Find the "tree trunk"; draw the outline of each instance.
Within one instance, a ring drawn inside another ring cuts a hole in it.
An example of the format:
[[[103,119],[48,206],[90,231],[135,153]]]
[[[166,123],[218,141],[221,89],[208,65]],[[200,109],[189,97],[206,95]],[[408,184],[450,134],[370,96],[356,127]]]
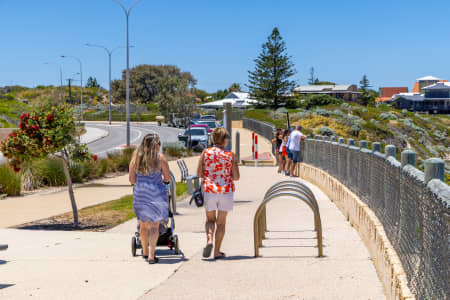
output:
[[[78,212],[74,194],[73,189],[72,182],[69,170],[67,161],[64,157],[60,156],[57,156],[62,162],[68,186],[68,190],[70,198],[73,213],[74,221],[74,226],[77,227],[78,225]]]

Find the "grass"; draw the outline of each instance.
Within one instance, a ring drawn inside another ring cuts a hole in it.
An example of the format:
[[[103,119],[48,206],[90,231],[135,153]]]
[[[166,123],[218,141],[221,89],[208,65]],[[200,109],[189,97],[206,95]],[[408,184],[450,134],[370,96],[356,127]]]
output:
[[[187,192],[187,183],[185,182],[177,182],[176,187],[176,194],[177,198],[178,198],[183,195]]]
[[[50,218],[29,223],[18,226],[18,228],[27,229],[67,230],[96,231],[105,231],[135,218],[136,216],[133,209],[133,195],[128,195],[118,199],[99,204],[84,208],[78,211],[79,219],[80,224],[78,228],[74,228],[70,225],[73,221],[73,217],[72,213],[67,213],[56,216]],[[186,193],[187,187],[186,183],[178,182],[176,190],[177,197],[180,197]]]
[[[2,164],[4,165],[0,165],[0,193],[2,194],[6,194],[12,196],[16,196],[20,195],[21,189],[21,178],[20,174],[15,173],[13,169],[7,164]]]

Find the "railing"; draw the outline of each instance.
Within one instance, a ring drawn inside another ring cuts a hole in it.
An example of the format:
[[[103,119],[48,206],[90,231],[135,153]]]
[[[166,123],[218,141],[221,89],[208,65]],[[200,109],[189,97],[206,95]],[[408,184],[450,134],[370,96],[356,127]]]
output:
[[[267,190],[265,195],[254,216],[254,249],[255,257],[259,257],[259,247],[263,246],[262,241],[265,237],[265,233],[267,229],[266,205],[273,200],[282,197],[291,197],[302,201],[307,204],[314,214],[314,229],[317,235],[318,249],[318,256],[323,257],[322,228],[319,207],[314,195],[308,187],[299,181],[289,180],[291,181],[282,181],[275,184]]]
[[[258,134],[270,141],[272,140],[274,134],[275,128],[272,124],[252,119],[244,118],[243,119],[243,127],[249,130],[253,131]],[[275,149],[273,146],[272,152],[275,153]]]
[[[345,185],[371,208],[381,222],[388,238],[398,255],[407,276],[409,287],[418,299],[450,299],[449,292],[450,287],[449,282],[450,272],[449,268],[450,214],[450,187],[443,182],[444,165],[442,160],[432,159],[425,161],[425,174],[415,168],[415,153],[409,149],[402,152],[402,163],[396,160],[396,149],[393,145],[386,146],[384,154],[380,152],[382,146],[378,143],[372,143],[372,150],[367,149],[367,142],[361,141],[358,148],[351,139],[346,146],[341,138],[337,144],[335,136],[329,141],[317,135],[315,139],[308,139],[302,142],[303,162],[318,168],[322,169]]]

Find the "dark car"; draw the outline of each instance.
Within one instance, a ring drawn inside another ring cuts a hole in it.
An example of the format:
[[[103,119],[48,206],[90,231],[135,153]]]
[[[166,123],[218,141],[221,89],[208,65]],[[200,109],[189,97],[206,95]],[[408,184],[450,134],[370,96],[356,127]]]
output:
[[[214,120],[216,120],[216,116],[214,115],[202,115],[201,117],[200,115],[199,121]]]

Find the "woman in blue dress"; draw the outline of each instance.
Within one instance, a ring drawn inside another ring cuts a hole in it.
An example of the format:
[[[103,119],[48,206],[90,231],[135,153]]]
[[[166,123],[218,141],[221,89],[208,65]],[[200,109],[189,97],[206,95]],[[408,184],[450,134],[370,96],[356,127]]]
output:
[[[159,227],[160,221],[168,219],[168,210],[167,191],[165,185],[169,183],[170,179],[170,173],[168,163],[164,155],[160,153],[160,140],[158,134],[147,134],[134,152],[129,168],[129,180],[131,184],[135,185],[134,191],[133,208],[140,224],[140,237],[143,249],[143,257],[151,264],[157,263],[158,259],[155,255],[155,250],[159,234]]]

